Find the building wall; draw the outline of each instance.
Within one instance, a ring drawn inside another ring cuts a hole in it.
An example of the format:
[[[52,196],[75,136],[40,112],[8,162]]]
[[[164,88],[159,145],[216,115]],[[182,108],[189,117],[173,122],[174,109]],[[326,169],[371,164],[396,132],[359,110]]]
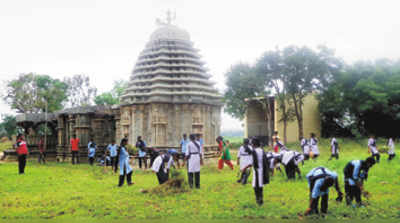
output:
[[[314,95],[310,95],[305,98],[303,109],[303,129],[304,137],[309,138],[311,132],[315,133],[317,137],[320,137],[321,131],[321,122],[318,107],[318,101]],[[288,123],[287,130],[287,142],[296,142],[299,140],[297,119],[293,121]],[[276,111],[275,122],[276,130],[278,131],[281,138],[283,141],[283,122],[278,122],[281,118],[280,112]],[[277,108],[277,106],[274,107]]]
[[[245,117],[244,120],[244,128],[245,132],[244,134],[245,138],[257,136],[266,136],[268,135],[267,130],[267,125],[265,117],[265,112],[262,107],[262,105],[256,102],[250,102],[246,111]]]

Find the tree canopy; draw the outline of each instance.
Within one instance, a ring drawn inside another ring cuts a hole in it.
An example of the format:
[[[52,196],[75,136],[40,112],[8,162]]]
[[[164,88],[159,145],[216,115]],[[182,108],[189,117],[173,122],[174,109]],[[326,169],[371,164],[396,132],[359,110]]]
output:
[[[105,92],[95,97],[94,101],[96,105],[116,105],[120,104],[120,98],[125,91],[125,90],[128,86],[128,82],[123,80],[119,80],[114,82],[114,85],[111,91],[107,92]]]

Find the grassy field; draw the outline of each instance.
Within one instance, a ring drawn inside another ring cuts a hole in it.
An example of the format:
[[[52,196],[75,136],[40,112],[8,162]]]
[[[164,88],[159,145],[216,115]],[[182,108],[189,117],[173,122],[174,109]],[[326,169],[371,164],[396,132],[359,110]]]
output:
[[[253,191],[250,185],[243,186],[236,183],[237,175],[237,168],[233,171],[225,167],[223,171],[216,170],[216,160],[209,160],[207,165],[201,170],[201,189],[177,194],[166,194],[162,195],[149,193],[143,194],[140,189],[149,189],[155,187],[157,183],[154,173],[135,170],[133,176],[135,185],[130,187],[125,186],[121,188],[116,187],[118,176],[101,167],[82,164],[73,166],[68,163],[50,163],[44,166],[38,165],[36,161],[29,161],[25,175],[17,175],[17,163],[0,163],[0,219],[6,220],[39,219],[50,219],[65,220],[77,218],[91,220],[118,219],[122,220],[159,219],[175,219],[184,217],[190,219],[245,219],[249,220],[270,219],[308,220],[310,218],[301,216],[308,204],[308,188],[305,178],[288,183],[285,177],[279,173],[274,176],[271,183],[264,188],[264,204],[261,208],[256,205]],[[391,163],[387,162],[387,155],[383,154],[381,163],[371,169],[365,188],[372,194],[368,200],[364,199],[366,207],[362,208],[349,208],[343,203],[335,203],[336,194],[333,189],[330,194],[328,219],[387,219],[400,218],[400,166],[398,156]],[[342,171],[346,163],[351,160],[367,157],[366,140],[358,142],[340,140],[341,146],[341,156],[339,161],[327,161],[329,156],[329,149],[327,141],[323,141],[320,147],[322,155],[318,160],[306,162],[301,168],[304,176],[311,168],[323,165],[339,173],[341,186],[343,191]]]

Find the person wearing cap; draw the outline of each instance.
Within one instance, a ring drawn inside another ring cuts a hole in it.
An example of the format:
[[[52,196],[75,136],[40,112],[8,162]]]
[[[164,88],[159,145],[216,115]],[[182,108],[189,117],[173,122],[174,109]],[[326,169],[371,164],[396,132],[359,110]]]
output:
[[[249,138],[248,140],[247,138],[243,140],[243,144],[239,149],[239,151],[237,157],[237,165],[240,166],[240,179],[236,182],[241,183],[244,185],[247,183],[248,178],[250,175],[250,169],[252,162],[252,148],[249,144]]]
[[[311,170],[306,176],[308,183],[310,191],[310,197],[309,208],[305,211],[305,215],[315,214],[319,214],[318,205],[320,197],[321,199],[321,214],[327,214],[328,207],[329,191],[329,187],[334,185],[338,196],[336,200],[341,202],[343,194],[340,190],[337,173],[328,169],[324,167],[318,167]]]
[[[128,142],[128,140],[127,138],[123,138],[121,141],[120,145],[117,152],[118,162],[118,163],[120,170],[119,181],[118,185],[119,187],[123,186],[125,179],[125,175],[126,177],[128,186],[129,186],[133,185],[132,178],[132,171],[133,171],[129,163],[129,154],[127,149],[126,146]]]
[[[16,150],[18,157],[18,162],[19,174],[25,174],[26,160],[28,154],[28,150],[27,143],[26,144],[25,138],[23,134],[18,134],[16,142],[14,146],[14,147]]]
[[[80,139],[76,137],[76,134],[74,134],[72,138],[70,140],[71,149],[72,157],[72,164],[76,164],[75,163],[79,164],[79,145]]]
[[[190,138],[190,141],[187,146],[187,149],[185,155],[185,159],[187,163],[188,173],[188,179],[190,188],[193,188],[193,182],[194,180],[195,187],[199,189],[200,187],[200,171],[203,160],[201,154],[202,153],[201,148],[199,144],[195,139],[195,135],[191,134],[189,140]]]
[[[346,201],[347,205],[351,205],[354,198],[360,207],[362,204],[361,194],[364,190],[363,186],[363,182],[368,179],[368,172],[371,167],[376,163],[375,159],[373,157],[369,157],[365,160],[352,160],[345,166],[344,171],[345,190],[346,196]]]
[[[155,172],[159,183],[160,185],[168,181],[169,177],[169,171],[174,162],[172,156],[169,152],[161,152],[161,154],[155,159],[151,168],[153,172]]]
[[[379,163],[380,159],[380,155],[376,144],[376,140],[374,136],[372,134],[368,140],[368,148],[370,153],[371,153],[373,158],[375,158],[376,162]]]

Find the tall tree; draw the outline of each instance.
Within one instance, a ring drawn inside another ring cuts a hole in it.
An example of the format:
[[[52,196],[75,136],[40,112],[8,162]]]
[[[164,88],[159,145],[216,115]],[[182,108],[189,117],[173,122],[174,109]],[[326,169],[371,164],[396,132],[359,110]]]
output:
[[[119,80],[114,82],[114,85],[111,91],[107,92],[105,92],[97,96],[96,96],[94,100],[96,105],[113,105],[120,104],[120,98],[123,94],[128,86],[128,82],[123,80]]]
[[[334,56],[334,51],[324,46],[321,46],[315,51],[307,47],[303,47],[289,46],[282,51],[283,62],[284,66],[283,73],[287,76],[285,79],[285,85],[287,90],[287,94],[291,97],[293,104],[298,126],[298,132],[299,138],[304,137],[303,124],[303,106],[305,97],[313,92],[316,92],[322,89],[333,80],[333,78],[342,68],[343,62]]]
[[[48,111],[52,112],[63,108],[63,104],[67,99],[67,93],[66,95],[67,84],[57,79],[54,79],[47,75],[40,75],[32,73],[18,75],[18,78],[7,81],[6,92],[3,96],[3,100],[19,113],[37,113],[45,111],[47,105],[48,107]]]
[[[92,86],[91,85],[89,76],[81,75],[74,75],[73,77],[69,78],[65,78],[65,82],[67,83],[68,87],[68,105],[69,107],[86,106],[92,105],[97,94],[97,88]]]

